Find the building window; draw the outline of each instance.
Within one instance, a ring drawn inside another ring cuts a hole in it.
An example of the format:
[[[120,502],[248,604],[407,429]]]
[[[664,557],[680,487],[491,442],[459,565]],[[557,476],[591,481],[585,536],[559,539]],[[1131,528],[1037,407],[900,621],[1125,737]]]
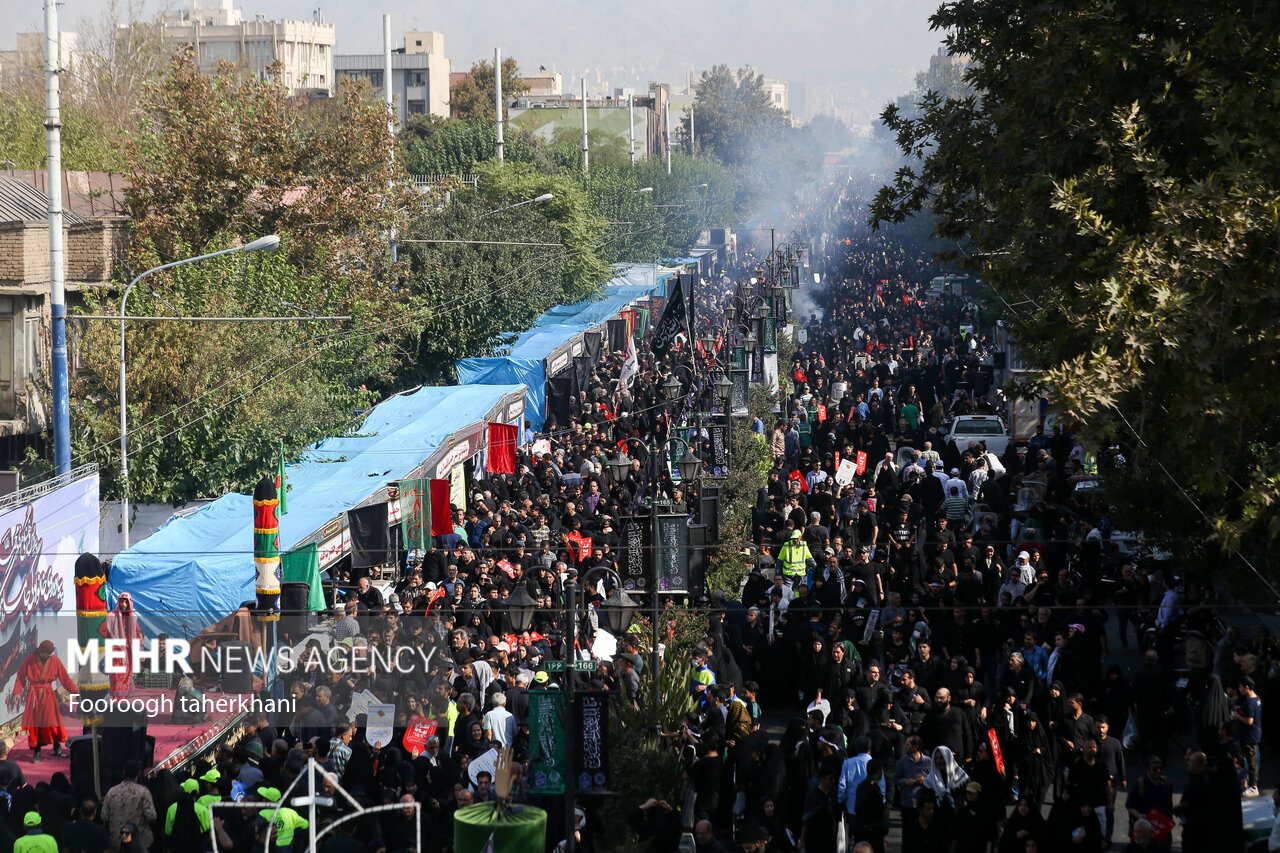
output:
[[[416,86],[420,86],[425,85],[425,74],[422,72],[413,72],[411,76],[411,85]]]
[[[774,103],[782,103],[782,95],[779,93],[774,93]]]
[[[234,42],[208,42],[204,44],[206,62],[214,63],[220,60],[235,64],[239,58],[238,44]]]
[[[415,46],[417,47],[421,47],[423,43],[422,42],[421,40],[415,40]]]
[[[426,110],[425,102],[416,100],[407,102],[407,109],[409,114],[425,114]]]
[[[29,379],[37,378],[42,375],[43,357],[43,349],[41,339],[41,320],[37,318],[25,318],[24,323],[25,362],[24,367],[25,377]]]
[[[13,322],[12,316],[0,316],[0,382],[7,383],[12,381]]]

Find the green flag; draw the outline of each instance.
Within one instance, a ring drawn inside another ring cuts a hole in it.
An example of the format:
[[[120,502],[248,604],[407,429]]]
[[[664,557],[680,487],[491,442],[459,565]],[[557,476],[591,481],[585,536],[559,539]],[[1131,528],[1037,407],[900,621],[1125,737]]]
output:
[[[529,749],[529,762],[531,767],[530,792],[542,795],[564,794],[567,770],[565,763],[565,738],[563,716],[564,712],[563,695],[558,691],[536,690],[528,693],[529,705],[528,719],[530,724]]]
[[[401,521],[405,547],[410,550],[426,550],[431,544],[431,516],[429,479],[406,479],[399,482],[399,498],[401,513]]]
[[[278,462],[276,480],[276,489],[279,502],[278,515],[282,516],[288,512],[287,503],[287,492],[285,468],[284,447],[283,441],[279,441],[279,447]]]
[[[325,611],[325,603],[320,574],[317,544],[313,542],[281,555],[281,568],[283,582],[305,582],[309,584],[308,609],[312,611]]]

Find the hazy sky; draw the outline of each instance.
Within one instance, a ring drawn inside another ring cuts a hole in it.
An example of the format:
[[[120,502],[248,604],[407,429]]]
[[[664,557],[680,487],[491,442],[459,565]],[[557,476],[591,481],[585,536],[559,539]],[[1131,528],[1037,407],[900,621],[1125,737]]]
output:
[[[910,88],[913,74],[926,66],[940,39],[928,29],[928,18],[940,0],[795,0],[783,3],[754,0],[641,0],[625,4],[600,0],[546,0],[536,3],[489,0],[458,0],[437,3],[388,0],[247,0],[238,3],[244,16],[309,20],[318,5],[326,21],[336,24],[338,53],[372,53],[381,49],[381,13],[392,14],[393,38],[401,38],[406,29],[437,30],[445,35],[446,53],[456,70],[466,70],[474,59],[491,56],[496,45],[530,71],[541,65],[561,71],[568,90],[583,68],[630,68],[632,79],[622,79],[621,71],[605,75],[610,85],[642,85],[651,79],[681,84],[691,66],[696,73],[713,64],[750,65],[766,76],[807,83],[812,94],[823,88],[852,95],[858,101],[874,101],[874,107]],[[13,47],[15,32],[43,29],[42,0],[0,0],[0,49]],[[61,28],[74,30],[82,18],[100,16],[111,0],[67,0],[60,6]],[[166,4],[151,1],[145,7],[151,11],[184,5],[174,0]]]

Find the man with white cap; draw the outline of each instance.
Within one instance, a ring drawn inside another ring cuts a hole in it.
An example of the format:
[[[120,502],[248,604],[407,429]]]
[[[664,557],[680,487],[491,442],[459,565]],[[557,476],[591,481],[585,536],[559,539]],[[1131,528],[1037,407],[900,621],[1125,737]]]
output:
[[[961,476],[960,468],[953,468],[950,471],[950,476],[944,484],[944,494],[950,495],[953,487],[958,489],[960,495],[967,504],[970,496],[968,486],[964,479]]]
[[[1011,576],[1016,573],[1016,579],[1028,588],[1036,582],[1036,572],[1030,561],[1030,554],[1025,550],[1019,552],[1016,558],[1015,563],[1010,569]]]

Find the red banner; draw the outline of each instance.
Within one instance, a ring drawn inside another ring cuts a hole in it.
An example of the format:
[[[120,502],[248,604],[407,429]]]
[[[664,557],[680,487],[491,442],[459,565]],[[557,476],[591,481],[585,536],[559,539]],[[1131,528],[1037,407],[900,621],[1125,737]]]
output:
[[[450,501],[451,485],[449,479],[430,479],[431,535],[436,536],[447,535],[453,533],[452,514]]]
[[[410,724],[402,741],[405,748],[415,758],[424,751],[427,740],[437,732],[438,724],[433,720],[429,720],[415,715]]]
[[[489,473],[503,473],[512,474],[516,473],[516,452],[518,441],[516,426],[503,423],[490,422],[488,426],[487,469]]]
[[[863,451],[858,451],[856,459],[856,465],[855,474],[862,477],[866,472],[867,454]]]
[[[1002,776],[1006,773],[1002,750],[998,738],[996,730],[992,727],[987,733],[992,753],[992,756],[997,770]]]

